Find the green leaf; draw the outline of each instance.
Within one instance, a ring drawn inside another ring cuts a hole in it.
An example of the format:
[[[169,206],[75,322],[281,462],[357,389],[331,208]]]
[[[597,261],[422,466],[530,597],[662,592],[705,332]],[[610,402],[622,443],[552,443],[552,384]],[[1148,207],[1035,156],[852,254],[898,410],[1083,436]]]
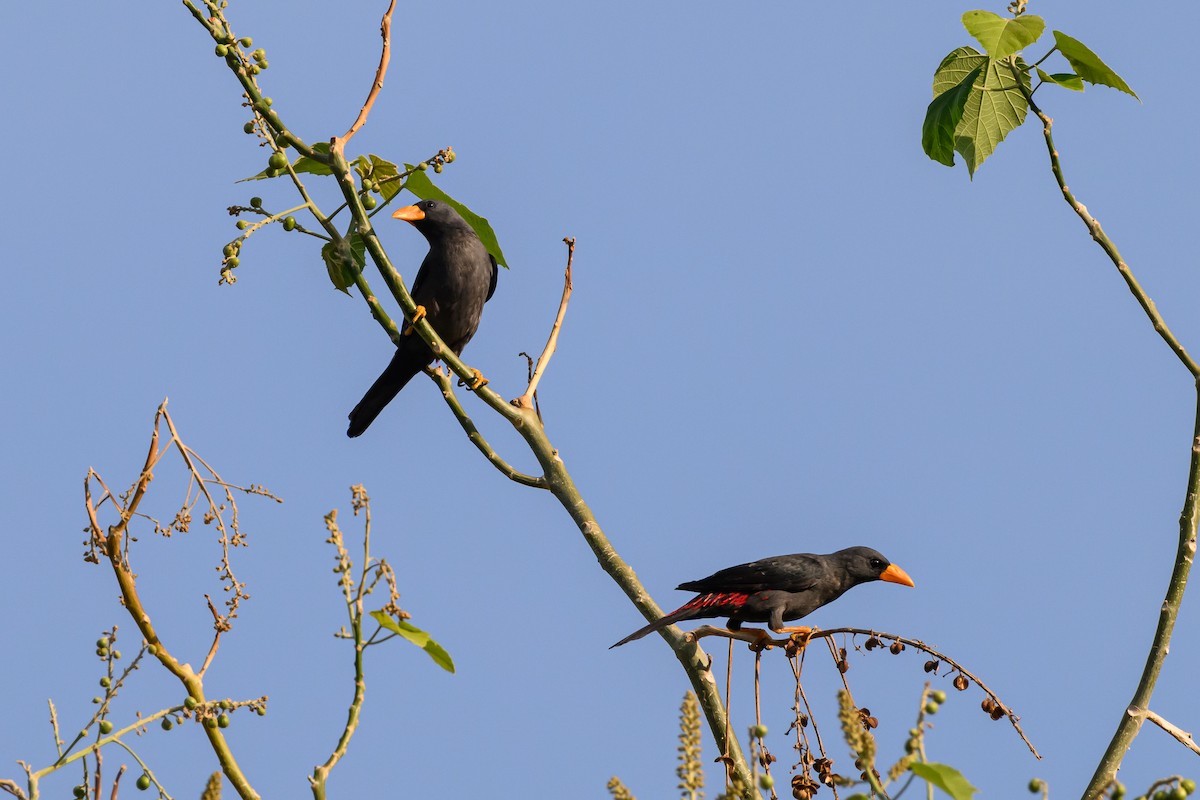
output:
[[[915,762],[910,767],[911,771],[919,777],[948,794],[954,800],[971,800],[977,789],[970,784],[958,770],[948,765],[940,764]]]
[[[354,166],[360,178],[369,176],[380,186],[381,194],[385,202],[389,201],[404,188],[404,182],[399,179],[400,172],[397,165],[373,154],[366,157],[360,156],[354,160]]]
[[[454,673],[455,669],[452,659],[446,651],[425,632],[405,621],[397,621],[383,611],[373,611],[369,613],[382,627],[399,635],[421,648],[440,666],[448,672]]]
[[[955,133],[974,85],[984,66],[980,65],[967,75],[960,83],[936,96],[929,106],[922,127],[922,146],[925,153],[932,159],[947,166],[954,166],[954,156]]]
[[[1024,15],[1012,18],[1003,18],[991,12],[979,10],[965,12],[962,17],[962,22],[967,31],[980,42],[989,56],[994,59],[1000,59],[1017,52],[1036,41],[1044,31],[1045,24],[1043,18],[1033,15]]]
[[[292,165],[292,169],[298,173],[305,173],[317,175],[332,175],[331,167],[317,160],[301,155]],[[324,154],[329,154],[330,145],[326,142],[320,142],[313,145],[312,150]],[[269,178],[265,170],[255,175],[236,182],[244,182]]]
[[[935,96],[957,87],[973,70],[985,66],[975,81],[954,134],[954,149],[963,156],[971,176],[1011,131],[1022,124],[1028,112],[1028,105],[1018,85],[1018,79],[1027,91],[1030,87],[1030,80],[1024,61],[1017,57],[1014,65],[993,60],[971,47],[960,47],[944,58],[934,76],[933,89]]]
[[[422,200],[431,199],[446,203],[454,207],[475,231],[487,250],[496,260],[499,265],[508,268],[494,232],[487,219],[476,214],[464,205],[450,197],[432,183],[424,171],[413,171],[403,186]],[[406,170],[414,170],[413,165],[405,164]]]
[[[1092,51],[1082,43],[1057,30],[1053,32],[1056,42],[1057,48],[1071,65],[1080,78],[1093,84],[1105,85],[1129,94],[1140,101],[1137,95],[1120,76],[1110,68]]]
[[[321,252],[329,277],[335,288],[347,294],[349,286],[354,285],[356,275],[360,272],[365,264],[365,242],[359,233],[349,235],[349,239],[340,239],[327,243],[322,247]]]
[[[1083,82],[1079,75],[1072,73],[1060,73],[1048,74],[1039,67],[1037,72],[1042,81],[1048,83],[1061,86],[1074,91],[1084,91]]]

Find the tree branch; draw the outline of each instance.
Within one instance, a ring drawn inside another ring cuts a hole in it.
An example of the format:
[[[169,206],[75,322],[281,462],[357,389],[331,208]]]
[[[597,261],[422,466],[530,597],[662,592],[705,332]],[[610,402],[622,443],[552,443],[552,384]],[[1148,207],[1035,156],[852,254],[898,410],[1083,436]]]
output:
[[[1195,741],[1191,733],[1183,730],[1156,713],[1149,709],[1137,709],[1130,707],[1126,713],[1131,716],[1137,717],[1139,716],[1154,723],[1194,753],[1200,756],[1200,748]]]
[[[1113,243],[1084,205],[1077,200],[1066,183],[1052,135],[1053,120],[1038,107],[1029,91],[1016,81],[1031,109],[1042,122],[1051,168],[1064,199],[1086,225],[1092,237],[1108,256],[1162,339],[1176,355],[1197,383],[1197,407],[1190,448],[1191,452],[1185,498],[1180,517],[1176,557],[1151,646],[1129,708],[1148,709],[1155,685],[1165,660],[1195,554],[1197,525],[1200,520],[1200,365],[1191,357],[1166,324],[1153,301],[1139,283]],[[1115,778],[1124,757],[1140,730],[1142,717],[1124,713],[1083,794],[1083,800],[1096,800]]]
[[[379,66],[367,98],[362,107],[357,118],[341,139],[343,145],[350,140],[365,123],[382,87],[390,61],[391,47],[391,20],[395,7],[395,0],[391,1],[381,21],[380,31],[383,42]]]

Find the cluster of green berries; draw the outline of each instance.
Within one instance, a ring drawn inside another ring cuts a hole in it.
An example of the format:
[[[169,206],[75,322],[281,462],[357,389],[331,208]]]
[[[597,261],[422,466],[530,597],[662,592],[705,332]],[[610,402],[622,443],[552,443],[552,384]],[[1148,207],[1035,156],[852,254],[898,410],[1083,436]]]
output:
[[[1177,786],[1156,790],[1153,795],[1148,796],[1142,795],[1135,800],[1184,800],[1196,790],[1196,782],[1191,779],[1181,779]],[[1122,800],[1118,797],[1116,788],[1114,786],[1113,800]]]

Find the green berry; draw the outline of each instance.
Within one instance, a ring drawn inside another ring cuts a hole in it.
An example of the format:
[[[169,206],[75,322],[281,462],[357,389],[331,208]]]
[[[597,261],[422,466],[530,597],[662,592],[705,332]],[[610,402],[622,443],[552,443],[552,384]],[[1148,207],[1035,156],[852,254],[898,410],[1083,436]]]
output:
[[[365,191],[370,191],[374,187],[374,183],[372,179],[368,178],[363,178],[361,182],[361,188]]]
[[[161,722],[161,728],[165,731],[171,730],[174,726],[174,724],[170,718],[163,718]]]
[[[147,653],[152,656],[156,655],[158,651],[157,645],[149,645],[145,648]]]
[[[217,721],[214,717],[209,717],[203,720],[203,724],[205,727],[211,729],[217,727]]]
[[[265,57],[265,50],[261,48],[257,48],[251,53],[251,57],[256,61],[262,61]]]
[[[1043,783],[1039,778],[1034,778],[1029,781],[1028,788],[1031,793],[1037,793],[1041,791],[1043,787]]]
[[[417,165],[420,171],[426,171],[428,168],[428,163],[423,161]]]
[[[287,166],[288,160],[286,156],[281,152],[274,152],[269,159],[269,165],[276,169],[281,169]]]
[[[227,259],[226,261],[226,265],[231,268],[236,268],[240,263],[240,258],[235,256]]]
[[[268,97],[263,97],[261,103],[264,107],[269,108],[272,106],[273,102],[272,98]]]
[[[150,776],[146,774],[142,774],[136,781],[136,788],[143,791],[148,790],[151,785],[151,781]]]
[[[918,737],[920,734],[920,730],[916,728],[911,728],[913,729],[909,729],[908,734],[911,737]]]
[[[917,739],[911,738],[906,741],[904,749],[907,754],[910,754],[916,752],[918,748],[918,744]]]
[[[1111,796],[1112,800],[1123,800],[1126,793],[1126,789],[1124,785],[1118,782],[1113,787]]]
[[[106,735],[111,732],[113,728],[113,724],[108,720],[107,719],[99,721],[99,730],[102,735]]]
[[[107,637],[102,637],[96,641],[96,648],[107,648],[109,644],[109,641]]]
[[[773,777],[767,774],[764,774],[759,777],[759,783],[762,788],[769,791],[774,785]]]
[[[217,724],[220,728],[224,729],[229,727],[230,721],[230,717],[226,714],[221,714],[217,719]]]
[[[240,45],[244,48],[248,48],[252,46],[253,42],[252,37],[243,37],[238,40]]]
[[[250,223],[244,220],[240,220],[236,223],[236,227],[240,230],[244,230],[249,227]]]
[[[761,724],[757,724],[751,727],[750,731],[752,738],[764,739],[768,732],[767,726]]]
[[[92,699],[92,703],[95,704],[99,704],[103,702],[101,697],[93,697]]]
[[[255,129],[254,122],[246,122],[243,127],[244,133],[249,134],[253,134]]]
[[[121,657],[121,651],[117,650],[113,650],[112,655],[113,659],[120,659]]]
[[[1195,792],[1197,784],[1193,779],[1183,779],[1180,783],[1180,787],[1189,795]]]
[[[223,44],[219,44],[215,46],[215,52],[216,56],[220,57],[224,57],[228,55],[229,50],[227,45]]]
[[[940,704],[946,702],[947,696],[945,692],[941,690],[936,690],[931,693],[931,698],[936,702]]]
[[[72,790],[74,797],[79,798],[83,798],[87,793],[87,789],[85,785],[76,785]]]
[[[99,685],[104,688],[108,688],[111,684],[111,679],[106,676],[99,679]]]
[[[189,710],[194,709],[198,703],[197,699],[189,695],[184,701],[184,707]]]
[[[1188,794],[1182,786],[1176,786],[1169,794],[1171,800],[1186,800]]]
[[[227,710],[232,708],[232,703],[229,699],[225,699],[220,701],[218,705],[222,709]]]
[[[440,163],[436,163],[434,166],[434,171],[438,174],[442,173],[443,169],[443,165]]]
[[[265,58],[259,62],[258,65],[262,70],[268,69],[269,65],[268,61]]]
[[[376,207],[377,201],[375,197],[367,193],[362,199],[362,203],[365,209],[370,210]]]
[[[930,702],[925,705],[924,710],[926,714],[932,715],[937,713],[939,708],[938,703]]]
[[[285,231],[291,231],[295,229],[297,225],[296,219],[292,216],[287,216],[283,221],[283,226]]]
[[[257,209],[262,207],[262,201],[261,197],[254,196],[250,200],[250,206]]]
[[[103,658],[107,657],[109,653],[108,648],[101,647],[96,649],[96,655]]]
[[[259,706],[255,708],[255,712],[260,716],[265,716],[266,712],[266,706]]]

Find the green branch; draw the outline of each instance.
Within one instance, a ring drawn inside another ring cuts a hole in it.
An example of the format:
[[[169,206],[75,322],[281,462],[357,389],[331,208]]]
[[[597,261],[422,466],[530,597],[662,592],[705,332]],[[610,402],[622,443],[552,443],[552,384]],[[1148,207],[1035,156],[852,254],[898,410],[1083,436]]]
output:
[[[1092,237],[1108,256],[1149,319],[1155,330],[1180,360],[1197,383],[1197,407],[1190,447],[1190,461],[1185,498],[1180,518],[1177,550],[1174,564],[1152,643],[1132,699],[1123,713],[1112,738],[1082,796],[1084,800],[1096,800],[1114,780],[1125,755],[1140,731],[1159,675],[1166,657],[1196,550],[1197,523],[1200,518],[1200,367],[1174,335],[1114,244],[1085,206],[1076,199],[1066,183],[1052,135],[1053,120],[1036,105],[1029,91],[1022,87],[1022,91],[1031,109],[1043,123],[1043,133],[1049,154],[1051,168],[1064,199],[1081,219]]]
[[[464,413],[454,409],[453,393],[442,393],[471,440],[490,462],[512,479],[527,485],[548,488],[565,508],[604,569],[649,621],[662,617],[662,612],[625,561],[618,555],[576,487],[570,475],[533,409],[515,407],[493,389],[483,386],[473,391],[485,404],[509,422],[525,440],[545,472],[541,478],[521,474],[494,454]],[[222,12],[205,2],[213,16],[209,19],[189,0],[183,2],[217,42],[232,47],[225,59],[239,80],[253,108],[280,139],[306,155],[329,165],[353,219],[351,230],[362,236],[365,248],[406,319],[411,319],[417,308],[401,277],[383,248],[359,196],[353,174],[344,152],[346,137],[332,137],[328,156],[313,150],[290,133],[259,91],[247,58],[240,51]],[[726,737],[727,715],[709,668],[710,659],[695,642],[689,642],[675,626],[660,631],[685,670],[701,704],[719,748],[733,760],[733,773],[747,786],[751,786],[751,773],[735,737]],[[459,377],[471,383],[477,376],[442,340],[427,320],[421,319],[412,328],[428,345],[436,358],[441,359]],[[355,281],[372,312],[394,343],[399,334],[359,273]]]

